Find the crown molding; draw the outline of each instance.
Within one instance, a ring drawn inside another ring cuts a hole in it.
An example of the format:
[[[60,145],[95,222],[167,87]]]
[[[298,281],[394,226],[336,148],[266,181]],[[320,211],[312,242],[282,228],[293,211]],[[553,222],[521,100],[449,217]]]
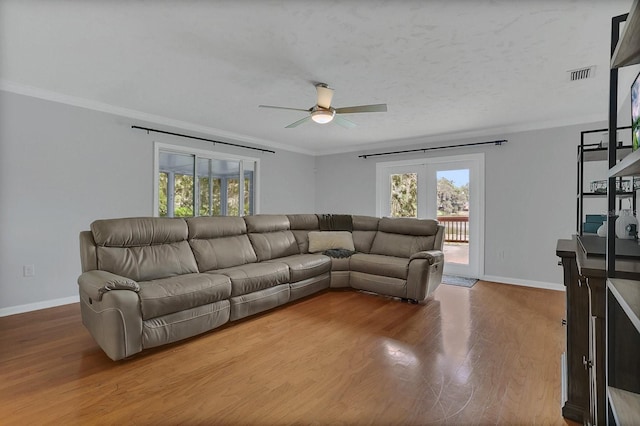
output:
[[[323,156],[348,153],[370,153],[374,150],[387,149],[413,148],[417,145],[424,144],[430,145],[457,140],[476,138],[575,125],[589,124],[608,120],[605,114],[596,114],[577,118],[558,120],[552,120],[481,129],[473,131],[428,135],[410,138],[398,139],[375,143],[357,145],[343,148],[324,150],[312,150],[299,148],[265,139],[258,138],[157,115],[104,103],[84,98],[67,95],[49,90],[0,79],[0,90],[59,103],[106,113],[131,119],[199,133],[231,142],[241,142],[312,156]]]
[[[316,152],[279,143],[264,139],[256,138],[219,129],[157,115],[104,103],[84,98],[72,96],[36,87],[25,85],[0,78],[0,90],[17,94],[41,99],[110,114],[127,118],[183,130],[187,130],[214,137],[231,142],[241,142],[308,155],[315,156]]]
[[[314,155],[321,156],[356,152],[364,154],[370,153],[374,150],[387,149],[409,149],[414,148],[418,145],[438,146],[436,144],[441,142],[458,141],[474,138],[495,137],[498,135],[501,137],[507,134],[537,130],[549,129],[553,128],[602,122],[607,120],[607,115],[595,114],[579,118],[558,120],[552,120],[529,123],[525,123],[509,126],[498,127],[481,129],[474,131],[441,134],[395,140],[378,143],[354,146],[347,148],[333,150],[319,151]]]

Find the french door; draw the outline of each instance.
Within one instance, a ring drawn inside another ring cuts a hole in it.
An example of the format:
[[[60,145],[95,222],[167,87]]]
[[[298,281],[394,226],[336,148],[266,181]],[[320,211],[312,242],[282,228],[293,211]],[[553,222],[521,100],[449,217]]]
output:
[[[484,260],[483,252],[484,222],[484,154],[471,154],[466,155],[377,163],[377,191],[376,208],[378,216],[397,217],[436,218],[445,228],[445,273],[449,274],[476,278],[482,276]]]

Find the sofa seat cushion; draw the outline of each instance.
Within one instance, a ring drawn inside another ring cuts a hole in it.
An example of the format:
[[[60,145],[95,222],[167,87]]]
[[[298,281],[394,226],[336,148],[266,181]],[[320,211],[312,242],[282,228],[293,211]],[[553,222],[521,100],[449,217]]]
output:
[[[231,296],[231,282],[227,276],[222,275],[194,273],[147,281],[139,282],[140,289],[138,293],[140,300],[143,320],[154,318],[226,299]]]
[[[229,321],[230,305],[228,300],[220,300],[220,301],[177,312],[148,320],[143,322],[142,333],[142,345],[144,349],[170,343],[200,334],[213,329]]]
[[[382,255],[357,253],[350,257],[350,267],[351,271],[360,272],[376,275],[391,277],[401,279],[406,279],[408,275],[408,271],[409,259],[391,256]]]
[[[327,256],[319,254],[299,254],[276,259],[264,263],[270,263],[274,262],[285,263],[290,268],[290,282],[293,283],[318,276],[328,272],[331,270],[331,259]]]
[[[214,274],[222,274],[228,276],[231,281],[231,296],[237,296],[276,286],[282,284],[289,283],[290,274],[288,265],[284,263],[274,262],[264,262],[262,263],[254,263],[228,268],[216,270]]]

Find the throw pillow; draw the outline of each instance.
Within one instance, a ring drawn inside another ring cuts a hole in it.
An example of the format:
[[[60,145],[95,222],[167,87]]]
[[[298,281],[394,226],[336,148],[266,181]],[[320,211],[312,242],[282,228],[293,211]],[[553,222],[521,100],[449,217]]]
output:
[[[309,252],[311,253],[322,252],[331,249],[342,249],[354,251],[355,249],[351,232],[345,231],[312,231],[308,233],[309,241]]]

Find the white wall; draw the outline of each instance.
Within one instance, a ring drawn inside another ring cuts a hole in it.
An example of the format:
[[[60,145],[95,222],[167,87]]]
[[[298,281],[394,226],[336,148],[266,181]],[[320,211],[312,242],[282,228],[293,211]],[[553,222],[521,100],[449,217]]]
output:
[[[154,134],[131,129],[132,124],[145,125],[121,117],[0,91],[0,264],[0,316],[71,301],[77,298],[77,278],[80,273],[78,233],[88,228],[93,219],[152,215],[153,164],[153,142],[157,141],[261,158],[261,213],[315,212],[315,157],[278,150],[273,154],[212,145],[208,143]],[[35,265],[35,277],[23,277],[23,265]]]
[[[335,212],[375,215],[375,171],[377,162],[481,152],[485,152],[485,277],[505,282],[561,288],[562,274],[555,255],[557,238],[568,238],[575,232],[576,192],[576,151],[582,130],[605,127],[607,123],[594,123],[593,125],[565,127],[501,135],[478,139],[447,141],[445,145],[451,145],[507,138],[508,142],[500,147],[492,146],[462,148],[424,153],[364,159],[358,158],[359,153],[319,156],[316,161],[317,174],[316,207],[319,212]],[[504,260],[497,255],[504,250]],[[382,149],[370,153],[386,151]],[[412,149],[420,146],[406,147]]]
[[[98,218],[152,215],[152,169],[154,141],[261,158],[261,213],[343,213],[375,215],[375,162],[461,153],[486,152],[486,211],[485,276],[515,283],[538,285],[561,284],[562,278],[555,255],[556,239],[568,237],[575,232],[576,148],[581,130],[606,127],[606,122],[495,136],[510,140],[502,147],[481,147],[361,160],[353,153],[315,157],[279,150],[273,155],[212,144],[130,129],[132,124],[145,124],[109,114],[0,91],[0,311],[2,315],[73,301],[77,296],[76,280],[80,272],[78,233]],[[35,265],[35,277],[23,277],[23,265]],[[452,144],[479,141],[469,139],[446,142]],[[506,252],[503,260],[496,255],[500,250]]]

